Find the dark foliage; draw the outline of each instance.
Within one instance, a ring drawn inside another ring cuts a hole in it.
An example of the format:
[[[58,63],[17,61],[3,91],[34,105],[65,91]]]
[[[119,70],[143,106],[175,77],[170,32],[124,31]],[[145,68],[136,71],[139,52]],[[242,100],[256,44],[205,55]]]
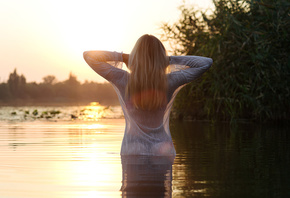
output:
[[[179,21],[172,25],[168,24],[164,24],[162,28],[164,31],[164,40],[169,41],[174,48],[175,54],[183,54],[207,56],[213,58],[214,64],[210,70],[204,74],[202,78],[185,87],[178,96],[174,108],[175,112],[198,119],[227,120],[234,121],[243,119],[260,121],[275,120],[289,120],[290,116],[290,61],[289,57],[290,47],[290,28],[289,1],[283,0],[243,0],[214,0],[215,9],[211,14],[207,14],[190,7],[181,6],[180,9],[182,14]]]
[[[76,76],[70,73],[69,78],[62,82],[57,82],[55,76],[51,75],[44,77],[42,83],[34,83],[36,82],[27,83],[25,77],[22,75],[18,75],[16,69],[10,75],[7,83],[0,83],[0,104],[5,105],[24,105],[47,104],[60,104],[64,105],[79,104],[84,104],[92,102],[98,102],[105,105],[117,105],[118,101],[117,96],[112,86],[108,83],[86,82],[82,84],[78,81]]]

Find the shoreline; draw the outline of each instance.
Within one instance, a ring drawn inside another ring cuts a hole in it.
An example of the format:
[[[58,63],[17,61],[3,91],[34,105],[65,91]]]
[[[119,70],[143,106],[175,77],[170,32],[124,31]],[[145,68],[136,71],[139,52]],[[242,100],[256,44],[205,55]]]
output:
[[[6,102],[8,103],[2,102],[0,100],[0,107],[4,107],[8,106],[11,107],[18,107],[25,106],[29,107],[36,106],[46,106],[50,107],[54,106],[58,107],[63,106],[65,107],[70,106],[88,106],[95,101],[76,102],[28,102],[24,101],[16,102]],[[119,103],[113,103],[95,102],[102,106],[121,106],[117,104]]]

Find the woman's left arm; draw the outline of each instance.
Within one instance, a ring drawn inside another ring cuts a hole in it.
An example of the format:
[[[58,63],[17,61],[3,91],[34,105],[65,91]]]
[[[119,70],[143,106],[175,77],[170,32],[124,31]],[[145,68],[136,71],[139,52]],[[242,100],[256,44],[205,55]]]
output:
[[[210,68],[213,62],[213,61],[211,58],[199,56],[171,56],[170,59],[170,64],[188,66],[189,68],[180,71],[180,72],[184,77],[185,78],[185,82],[183,83],[188,83],[194,80],[199,77]]]

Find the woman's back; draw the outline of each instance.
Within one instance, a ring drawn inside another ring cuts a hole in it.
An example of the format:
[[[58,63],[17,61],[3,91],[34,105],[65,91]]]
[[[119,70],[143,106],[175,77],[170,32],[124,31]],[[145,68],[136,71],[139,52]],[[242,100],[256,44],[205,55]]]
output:
[[[118,95],[120,103],[122,107],[126,123],[126,127],[122,144],[121,155],[175,155],[175,152],[170,133],[169,128],[169,106],[166,104],[159,108],[155,110],[145,110],[140,108],[136,108],[132,102],[126,95],[126,91],[124,86],[127,82],[128,77],[124,77],[131,74],[126,73],[123,78],[118,78],[119,80],[112,83]],[[157,146],[161,144],[165,144],[170,146],[171,150],[166,153],[157,151]],[[166,115],[166,110],[168,112]]]
[[[120,62],[124,62],[122,53],[101,51],[84,52],[84,57],[88,64],[100,75],[112,83],[118,95],[124,114],[126,125],[121,151],[121,155],[144,155],[173,156],[176,154],[169,129],[169,121],[170,111],[175,97],[180,89],[186,84],[201,76],[212,64],[212,60],[209,58],[194,56],[174,56],[168,57],[168,64],[173,65],[176,67],[187,66],[187,69],[177,71],[167,74],[164,73],[165,79],[157,82],[166,82],[166,84],[161,86],[146,84],[150,77],[142,79],[145,81],[143,82],[136,77],[132,82],[132,76],[139,77],[133,72],[128,72],[116,67]],[[155,102],[154,106],[150,104],[151,99]],[[136,87],[134,83],[138,84]],[[144,75],[148,75],[146,72]]]

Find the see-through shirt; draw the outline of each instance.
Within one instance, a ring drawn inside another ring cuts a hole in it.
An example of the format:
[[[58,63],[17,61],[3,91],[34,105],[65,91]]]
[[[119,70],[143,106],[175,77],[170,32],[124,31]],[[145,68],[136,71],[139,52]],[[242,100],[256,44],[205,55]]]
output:
[[[126,124],[124,135],[121,148],[121,155],[145,155],[168,156],[175,156],[176,152],[172,140],[169,128],[169,120],[170,112],[174,99],[178,92],[183,86],[201,76],[205,71],[209,69],[212,63],[212,59],[198,56],[170,56],[170,64],[171,72],[167,74],[168,87],[167,94],[167,105],[162,107],[158,110],[150,111],[143,110],[139,108],[134,107],[125,94],[126,87],[130,73],[122,68],[123,63],[122,54],[123,53],[103,51],[86,51],[84,54],[84,58],[92,69],[107,80],[112,84],[117,94],[123,111]]]

